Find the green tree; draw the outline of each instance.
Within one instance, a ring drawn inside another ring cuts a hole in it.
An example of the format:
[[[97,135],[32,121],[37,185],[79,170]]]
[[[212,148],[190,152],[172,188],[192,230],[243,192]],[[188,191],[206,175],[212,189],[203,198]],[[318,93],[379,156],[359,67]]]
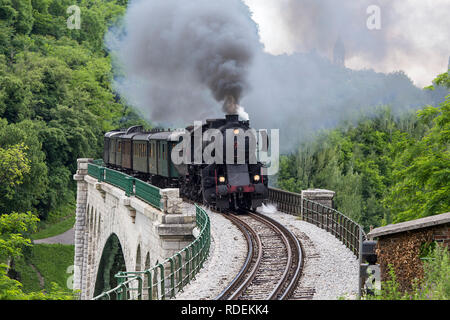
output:
[[[450,211],[450,110],[450,94],[438,108],[428,106],[418,112],[418,118],[421,123],[430,124],[429,128],[420,140],[412,140],[406,145],[399,146],[397,155],[396,168],[393,173],[396,182],[385,201],[386,205],[391,209],[395,222],[399,222],[441,213]],[[436,83],[443,84],[450,88],[448,73],[437,77]]]
[[[39,212],[41,218],[46,218],[49,212],[53,212],[66,203],[74,201],[75,185],[71,177],[76,168],[76,159],[80,157],[98,157],[101,153],[103,132],[113,129],[123,123],[140,122],[130,109],[124,106],[111,87],[112,72],[110,59],[103,47],[104,32],[125,11],[126,1],[81,0],[76,3],[82,10],[81,30],[69,30],[66,23],[68,16],[66,9],[75,3],[69,0],[0,0],[0,119],[0,139],[0,146],[4,149],[23,142],[27,149],[30,172],[24,176],[21,184],[14,187],[14,195],[0,198],[0,211],[4,212],[33,210]]]
[[[31,246],[31,241],[27,236],[32,232],[36,230],[36,225],[39,220],[36,216],[30,213],[13,213],[6,215],[0,215],[0,300],[38,300],[73,299],[74,295],[65,292],[55,285],[49,293],[40,292],[24,293],[21,288],[21,283],[8,277],[7,274],[8,266],[5,262],[21,256],[23,248]]]
[[[14,25],[17,32],[23,34],[28,34],[32,31],[33,24],[34,18],[33,20],[31,0],[12,0],[12,5],[17,13],[15,17],[15,21]]]
[[[46,124],[36,121],[26,120],[16,124],[13,123],[8,125],[6,119],[0,119],[0,144],[2,148],[6,149],[21,143],[26,147],[26,156],[29,162],[29,171],[22,176],[22,183],[15,186],[13,197],[6,197],[0,196],[0,212],[7,213],[13,211],[21,212],[34,211],[40,200],[47,190],[48,186],[48,169],[45,160],[45,155],[42,151],[42,145],[36,133],[40,131]]]
[[[449,95],[439,107],[425,107],[417,113],[407,112],[399,116],[394,116],[388,107],[377,108],[372,114],[363,115],[356,121],[349,121],[334,129],[318,133],[315,138],[302,144],[297,153],[281,157],[277,184],[284,189],[297,192],[306,188],[324,188],[336,191],[335,203],[337,208],[367,229],[389,223],[402,221],[450,211],[450,191],[449,118]],[[435,85],[449,87],[449,78],[447,73],[436,78]]]
[[[30,161],[26,157],[26,153],[27,147],[22,143],[21,143],[6,149],[0,148],[0,191],[4,197],[11,199],[14,193],[14,187],[23,183],[24,176],[30,172]]]

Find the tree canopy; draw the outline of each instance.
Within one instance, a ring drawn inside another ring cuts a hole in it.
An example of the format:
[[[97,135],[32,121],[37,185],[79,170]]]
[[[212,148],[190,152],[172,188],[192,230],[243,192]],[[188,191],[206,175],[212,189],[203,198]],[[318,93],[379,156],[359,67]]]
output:
[[[389,107],[378,108],[375,115],[361,117],[356,123],[343,124],[338,128],[322,132],[313,139],[303,144],[296,153],[281,157],[280,170],[277,183],[281,188],[297,192],[310,187],[328,188],[337,192],[336,203],[338,209],[366,227],[405,221],[450,211],[450,110],[450,95],[437,107],[427,106],[415,113],[408,112],[394,117]],[[448,89],[450,85],[448,72],[436,77],[432,90],[437,86],[444,86]]]
[[[75,185],[71,178],[76,169],[76,158],[97,157],[101,154],[104,132],[121,126],[123,122],[142,123],[132,110],[115,94],[111,85],[112,74],[110,57],[103,47],[103,37],[109,26],[124,13],[127,2],[122,0],[80,0],[76,4],[81,10],[80,30],[67,28],[67,21],[70,15],[66,10],[75,3],[71,0],[0,0],[0,170],[11,165],[9,171],[0,173],[2,193],[0,200],[0,213],[34,211],[44,220],[49,213],[70,201],[74,201]]]

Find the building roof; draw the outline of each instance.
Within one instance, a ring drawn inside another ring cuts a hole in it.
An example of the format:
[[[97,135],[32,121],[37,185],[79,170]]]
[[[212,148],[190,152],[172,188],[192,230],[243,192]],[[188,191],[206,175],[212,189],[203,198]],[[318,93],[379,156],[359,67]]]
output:
[[[409,221],[395,224],[391,224],[386,226],[373,229],[370,233],[367,234],[368,238],[374,238],[413,230],[445,224],[450,222],[450,212],[447,213],[436,215],[414,220]]]

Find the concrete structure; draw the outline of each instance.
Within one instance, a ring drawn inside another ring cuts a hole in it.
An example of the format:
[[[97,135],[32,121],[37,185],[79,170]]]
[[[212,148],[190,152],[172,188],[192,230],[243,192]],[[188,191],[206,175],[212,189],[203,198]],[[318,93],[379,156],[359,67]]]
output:
[[[333,200],[335,196],[335,192],[330,190],[320,189],[308,189],[303,191],[302,190],[301,195],[303,199],[307,199],[321,204],[330,208],[334,208],[334,204]]]
[[[78,169],[74,177],[77,182],[77,200],[75,234],[75,255],[74,290],[81,290],[81,299],[92,299],[97,286],[99,275],[106,280],[113,277],[112,266],[120,264],[117,259],[119,252],[123,257],[121,267],[125,267],[125,271],[142,271],[154,265],[157,261],[161,262],[188,245],[193,241],[193,230],[195,226],[195,212],[183,213],[178,189],[161,190],[162,201],[164,206],[162,211],[133,196],[127,197],[124,191],[109,184],[101,182],[87,174],[88,164],[92,159],[78,159]],[[105,249],[115,242],[116,247],[109,256]]]

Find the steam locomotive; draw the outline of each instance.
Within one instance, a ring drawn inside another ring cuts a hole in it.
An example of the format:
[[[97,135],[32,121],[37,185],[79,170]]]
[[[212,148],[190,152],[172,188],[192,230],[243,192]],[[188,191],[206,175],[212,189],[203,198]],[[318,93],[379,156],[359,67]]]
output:
[[[170,130],[154,130],[146,132],[141,126],[107,132],[104,137],[104,147],[103,160],[106,166],[124,172],[161,188],[179,188],[181,196],[216,208],[220,210],[241,208],[252,209],[259,207],[268,196],[268,176],[263,174],[263,164],[257,158],[257,148],[262,142],[267,148],[268,142],[267,137],[262,137],[250,128],[249,121],[240,121],[238,115],[227,115],[225,119],[212,119],[197,127],[191,126],[184,129]],[[211,141],[204,139],[204,135],[211,131],[216,134]],[[209,150],[213,150],[210,154],[214,161],[204,159],[203,155]],[[211,148],[212,140],[223,143]],[[173,155],[179,156],[184,161],[174,161]]]

